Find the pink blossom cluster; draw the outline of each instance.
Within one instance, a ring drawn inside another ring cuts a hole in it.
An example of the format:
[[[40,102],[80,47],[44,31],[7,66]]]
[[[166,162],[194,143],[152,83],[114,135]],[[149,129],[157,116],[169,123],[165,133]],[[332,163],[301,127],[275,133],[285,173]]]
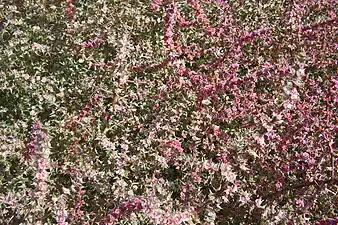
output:
[[[60,202],[58,203],[58,207],[56,211],[56,220],[58,225],[68,225],[67,219],[68,217],[68,211],[67,211],[65,203],[63,199],[62,200],[62,196],[60,196]]]
[[[42,131],[40,125],[38,121],[32,123],[30,141],[27,145],[27,149],[24,156],[27,161],[28,165],[30,165],[37,171],[34,178],[36,186],[34,194],[37,198],[40,204],[44,204],[45,199],[44,198],[48,191],[48,186],[47,181],[49,175],[47,171],[49,168],[49,152],[48,147],[45,142],[46,136],[46,132]]]
[[[139,212],[144,208],[144,204],[141,200],[137,199],[133,199],[135,200],[132,200],[125,202],[118,207],[111,210],[110,211],[110,212],[105,215],[105,218],[103,222],[101,222],[102,225],[107,224],[109,224],[115,222],[120,219],[129,215],[134,212]]]
[[[183,150],[181,146],[181,142],[177,140],[170,140],[166,142],[166,144],[167,146],[175,151],[178,151],[176,152],[180,154],[184,151]]]
[[[82,42],[80,45],[82,48],[87,49],[99,46],[103,41],[103,40],[99,38],[95,38],[94,40],[90,41]]]
[[[75,12],[75,5],[73,4],[73,0],[67,0],[66,15],[69,21],[71,21],[73,19]]]
[[[167,7],[165,16],[164,20],[165,24],[164,33],[164,40],[165,46],[169,51],[175,49],[175,45],[174,28],[176,17],[176,9],[175,5],[172,4]]]
[[[183,154],[183,149],[181,145],[181,142],[177,140],[168,140],[170,141],[166,141],[164,145],[163,155],[166,159],[167,162],[175,162],[177,157]]]
[[[46,138],[46,133],[43,131],[42,131],[38,122],[34,122],[32,125],[31,130],[31,134],[29,143],[27,144],[27,148],[25,154],[24,152],[24,156],[26,159],[30,159],[37,154],[40,154],[42,150],[42,146],[45,136]]]
[[[48,174],[47,169],[49,169],[49,167],[47,163],[45,158],[41,157],[40,156],[37,160],[37,172],[35,177],[37,184],[37,190],[42,193],[40,194],[46,193],[47,189],[48,189],[48,185],[46,182],[48,178]]]

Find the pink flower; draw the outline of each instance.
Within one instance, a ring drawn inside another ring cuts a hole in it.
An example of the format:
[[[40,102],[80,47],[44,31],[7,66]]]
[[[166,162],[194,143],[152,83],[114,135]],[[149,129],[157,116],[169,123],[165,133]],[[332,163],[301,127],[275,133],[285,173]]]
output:
[[[239,64],[237,63],[233,63],[232,66],[234,68],[238,68],[239,66]]]
[[[299,207],[303,206],[304,202],[302,201],[304,200],[298,199],[297,198],[295,202],[298,207]]]
[[[197,183],[201,181],[201,179],[199,175],[195,172],[191,172],[190,175],[190,176],[193,180],[193,182]]]
[[[183,151],[182,147],[181,146],[181,142],[176,140],[171,140],[166,142],[167,146],[173,149],[178,151],[180,153],[184,152]]]
[[[287,172],[291,169],[290,168],[289,164],[283,164],[282,166],[282,170],[286,172]]]
[[[209,35],[214,35],[216,33],[216,29],[214,28],[210,28],[207,30]]]
[[[250,200],[246,197],[248,196],[242,195],[244,196],[240,196],[239,202],[244,203],[246,203]]]
[[[158,10],[160,6],[159,4],[161,3],[158,1],[152,1],[151,5],[151,9],[154,11],[158,11]]]
[[[280,69],[280,71],[284,73],[284,75],[287,71],[288,73],[288,69],[289,70],[287,66],[282,66]]]
[[[221,133],[220,127],[215,125],[213,125],[211,129],[211,133],[214,135],[217,135]]]
[[[283,186],[282,182],[281,181],[277,181],[275,185],[276,186],[276,190],[279,191],[281,191]]]

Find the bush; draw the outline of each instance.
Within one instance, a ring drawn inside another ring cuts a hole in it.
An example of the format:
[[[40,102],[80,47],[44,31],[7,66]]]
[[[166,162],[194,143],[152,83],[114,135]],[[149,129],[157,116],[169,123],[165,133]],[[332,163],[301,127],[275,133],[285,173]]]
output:
[[[338,221],[337,170],[338,122],[337,118],[338,94],[337,54],[337,4],[333,1],[246,1],[198,0],[176,1],[169,0],[135,1],[81,1],[67,0],[50,3],[30,1],[6,1],[0,4],[2,10],[0,28],[1,40],[0,75],[1,87],[0,121],[1,130],[0,223],[5,224],[311,224],[330,224]]]

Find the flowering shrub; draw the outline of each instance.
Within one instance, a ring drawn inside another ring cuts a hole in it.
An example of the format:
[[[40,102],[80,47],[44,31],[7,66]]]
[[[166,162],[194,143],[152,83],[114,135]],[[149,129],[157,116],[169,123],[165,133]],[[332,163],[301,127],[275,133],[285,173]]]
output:
[[[238,1],[209,0],[93,1],[59,0],[54,2],[8,1],[1,3],[0,25],[1,45],[0,70],[1,76],[0,133],[1,141],[0,170],[0,224],[336,224],[338,215],[338,186],[337,169],[338,125],[337,18],[338,4],[334,1]]]

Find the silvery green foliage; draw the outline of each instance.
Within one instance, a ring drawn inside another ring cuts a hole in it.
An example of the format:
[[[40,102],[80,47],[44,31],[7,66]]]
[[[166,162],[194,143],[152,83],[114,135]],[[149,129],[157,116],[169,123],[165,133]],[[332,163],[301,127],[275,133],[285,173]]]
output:
[[[106,0],[92,1],[59,0],[55,1],[15,1],[0,2],[0,223],[9,224],[226,224],[301,224],[327,221],[337,216],[336,146],[337,120],[337,75],[335,34],[337,30],[336,3],[332,1],[309,1],[305,3],[278,1],[202,1],[198,0],[176,1],[110,1]]]

